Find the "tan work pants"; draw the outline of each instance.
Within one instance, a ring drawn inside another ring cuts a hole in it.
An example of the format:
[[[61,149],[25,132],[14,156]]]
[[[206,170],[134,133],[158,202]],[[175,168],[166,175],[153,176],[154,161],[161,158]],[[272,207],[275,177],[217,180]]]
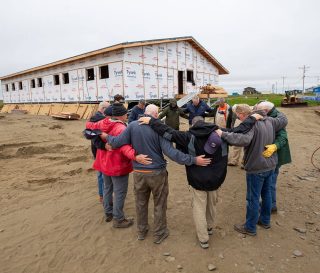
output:
[[[228,165],[229,164],[236,165],[236,166],[240,164],[240,157],[241,155],[242,147],[233,146],[229,146]]]
[[[213,227],[214,221],[216,215],[217,193],[216,191],[200,191],[190,187],[192,195],[192,202],[193,216],[196,228],[196,230],[199,241],[203,242],[207,242],[209,240],[208,229]]]
[[[160,236],[166,231],[167,227],[166,211],[167,209],[167,199],[169,191],[168,182],[168,172],[164,170],[148,173],[133,172],[134,184],[134,191],[136,204],[137,224],[137,228],[139,233],[145,233],[148,229],[148,204],[151,192],[152,192],[154,201],[154,236]]]

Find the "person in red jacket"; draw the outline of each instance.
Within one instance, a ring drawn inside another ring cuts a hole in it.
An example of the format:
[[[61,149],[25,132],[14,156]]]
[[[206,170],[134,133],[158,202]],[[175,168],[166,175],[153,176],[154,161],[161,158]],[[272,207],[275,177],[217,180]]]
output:
[[[105,207],[106,221],[109,222],[113,219],[113,227],[118,228],[124,228],[129,227],[133,224],[133,220],[126,218],[123,211],[124,204],[127,193],[129,173],[133,171],[132,164],[132,160],[135,160],[143,164],[149,164],[146,160],[147,156],[141,155],[135,155],[135,151],[131,145],[123,145],[121,148],[109,151],[105,150],[100,150],[98,149],[93,167],[97,170],[103,172],[104,186],[104,200],[108,200]],[[101,121],[103,129],[110,134],[116,136],[122,133],[126,127],[125,121],[127,120],[127,110],[121,103],[114,103],[112,109],[112,119],[105,119]],[[89,126],[90,127],[91,122],[88,122]]]

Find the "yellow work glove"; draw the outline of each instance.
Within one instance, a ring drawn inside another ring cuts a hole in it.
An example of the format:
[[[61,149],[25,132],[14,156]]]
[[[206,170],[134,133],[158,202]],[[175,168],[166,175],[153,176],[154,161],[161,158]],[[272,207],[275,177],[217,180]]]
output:
[[[272,156],[274,152],[278,151],[277,150],[277,146],[274,144],[270,144],[272,145],[266,145],[265,147],[265,151],[261,154],[265,157],[268,158]]]

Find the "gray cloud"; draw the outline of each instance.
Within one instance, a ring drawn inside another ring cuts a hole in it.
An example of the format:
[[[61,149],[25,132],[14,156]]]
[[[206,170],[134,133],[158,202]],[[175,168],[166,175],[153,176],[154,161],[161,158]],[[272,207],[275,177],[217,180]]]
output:
[[[4,75],[122,42],[129,41],[192,35],[230,71],[230,75],[221,76],[220,84],[230,91],[240,91],[248,85],[264,90],[270,90],[273,84],[277,83],[278,89],[282,90],[282,76],[286,76],[285,85],[291,88],[302,88],[302,71],[297,68],[305,64],[311,67],[307,73],[306,86],[317,85],[320,74],[320,53],[319,48],[320,38],[318,12],[320,8],[320,2],[316,0],[275,0],[263,1],[247,0],[211,1],[207,0],[163,1],[144,0],[136,1],[106,1],[92,0],[46,1],[34,0],[20,1],[16,0],[1,2],[0,33],[0,75]]]

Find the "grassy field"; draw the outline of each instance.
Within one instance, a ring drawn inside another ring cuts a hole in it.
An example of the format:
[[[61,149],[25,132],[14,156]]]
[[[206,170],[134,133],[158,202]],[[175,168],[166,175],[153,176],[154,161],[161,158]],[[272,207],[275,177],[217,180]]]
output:
[[[275,104],[276,107],[279,107],[284,96],[280,94],[269,94],[265,95],[261,94],[262,95],[242,96],[244,95],[238,96],[230,96],[226,99],[229,105],[230,104],[231,105],[243,103],[248,104],[252,106],[256,104],[258,102],[262,100],[266,100],[271,102]],[[307,101],[309,106],[315,106],[320,105],[320,102],[312,101]],[[312,94],[307,94],[310,95]]]

